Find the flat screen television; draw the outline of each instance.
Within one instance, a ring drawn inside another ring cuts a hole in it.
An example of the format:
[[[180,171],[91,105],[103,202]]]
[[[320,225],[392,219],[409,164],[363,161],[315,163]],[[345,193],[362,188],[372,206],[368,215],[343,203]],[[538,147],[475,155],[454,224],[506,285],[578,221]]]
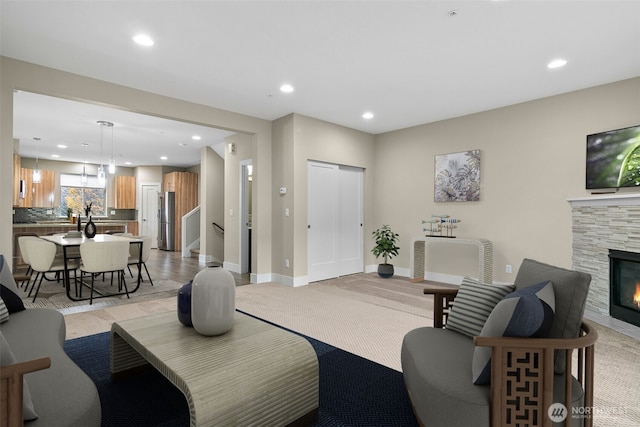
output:
[[[587,136],[586,153],[586,189],[591,190],[627,187],[640,187],[640,125],[592,134]]]

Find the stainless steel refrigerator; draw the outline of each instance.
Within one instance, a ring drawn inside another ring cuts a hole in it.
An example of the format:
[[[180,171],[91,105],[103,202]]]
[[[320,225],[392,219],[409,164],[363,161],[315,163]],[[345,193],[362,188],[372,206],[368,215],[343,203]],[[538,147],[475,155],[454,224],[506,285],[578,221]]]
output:
[[[159,192],[158,213],[158,249],[172,251],[175,249],[175,241],[174,237],[175,225],[175,192]]]

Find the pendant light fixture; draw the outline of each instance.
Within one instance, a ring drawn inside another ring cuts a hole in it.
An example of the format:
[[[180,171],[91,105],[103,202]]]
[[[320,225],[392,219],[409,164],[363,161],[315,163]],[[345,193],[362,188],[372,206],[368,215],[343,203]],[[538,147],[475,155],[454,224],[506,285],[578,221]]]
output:
[[[112,123],[104,121],[97,121],[101,128],[100,143],[100,161],[101,163],[98,169],[98,182],[100,187],[104,188],[106,184],[106,174],[104,166],[103,157],[103,140],[104,134],[103,136],[104,127],[112,127],[113,125]]]
[[[111,122],[101,121],[96,122],[101,125],[101,145],[103,138],[103,130],[105,126],[111,128],[111,156],[109,161],[108,170],[109,174],[115,174],[116,166],[113,153],[114,149],[114,145],[113,130],[114,124]]]
[[[82,145],[84,153],[84,157],[83,166],[81,177],[81,185],[85,187],[88,183],[88,177],[86,173],[86,148],[89,144],[83,143]]]
[[[36,141],[36,157],[35,168],[33,171],[32,177],[32,181],[35,185],[35,183],[40,183],[41,181],[41,172],[38,166],[38,158],[39,146],[39,142],[41,138],[36,137],[32,138]]]

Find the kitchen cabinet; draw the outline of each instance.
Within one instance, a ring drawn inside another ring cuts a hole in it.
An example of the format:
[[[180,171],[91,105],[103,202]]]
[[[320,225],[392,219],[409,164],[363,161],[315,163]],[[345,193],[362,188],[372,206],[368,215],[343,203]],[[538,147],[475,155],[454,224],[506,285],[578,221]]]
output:
[[[182,217],[193,209],[198,206],[198,174],[189,172],[182,172],[176,171],[164,175],[163,180],[163,191],[175,193],[175,216],[174,235],[176,248],[179,250],[181,243],[181,231]]]
[[[127,224],[127,232],[130,233],[135,236],[139,235],[139,226],[137,221],[128,221]]]
[[[116,176],[114,179],[114,207],[117,209],[136,209],[136,178],[132,176]]]
[[[33,169],[25,168],[21,168],[20,177],[25,183],[25,197],[19,205],[22,207],[51,207],[55,188],[55,172],[51,170],[41,170],[41,183],[33,183]]]

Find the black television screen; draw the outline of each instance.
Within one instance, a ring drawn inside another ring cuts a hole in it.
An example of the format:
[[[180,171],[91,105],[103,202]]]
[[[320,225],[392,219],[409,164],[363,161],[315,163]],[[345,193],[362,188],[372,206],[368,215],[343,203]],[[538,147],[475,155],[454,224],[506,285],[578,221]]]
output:
[[[593,134],[587,136],[586,171],[586,189],[605,189],[625,187],[640,187],[640,125]]]

